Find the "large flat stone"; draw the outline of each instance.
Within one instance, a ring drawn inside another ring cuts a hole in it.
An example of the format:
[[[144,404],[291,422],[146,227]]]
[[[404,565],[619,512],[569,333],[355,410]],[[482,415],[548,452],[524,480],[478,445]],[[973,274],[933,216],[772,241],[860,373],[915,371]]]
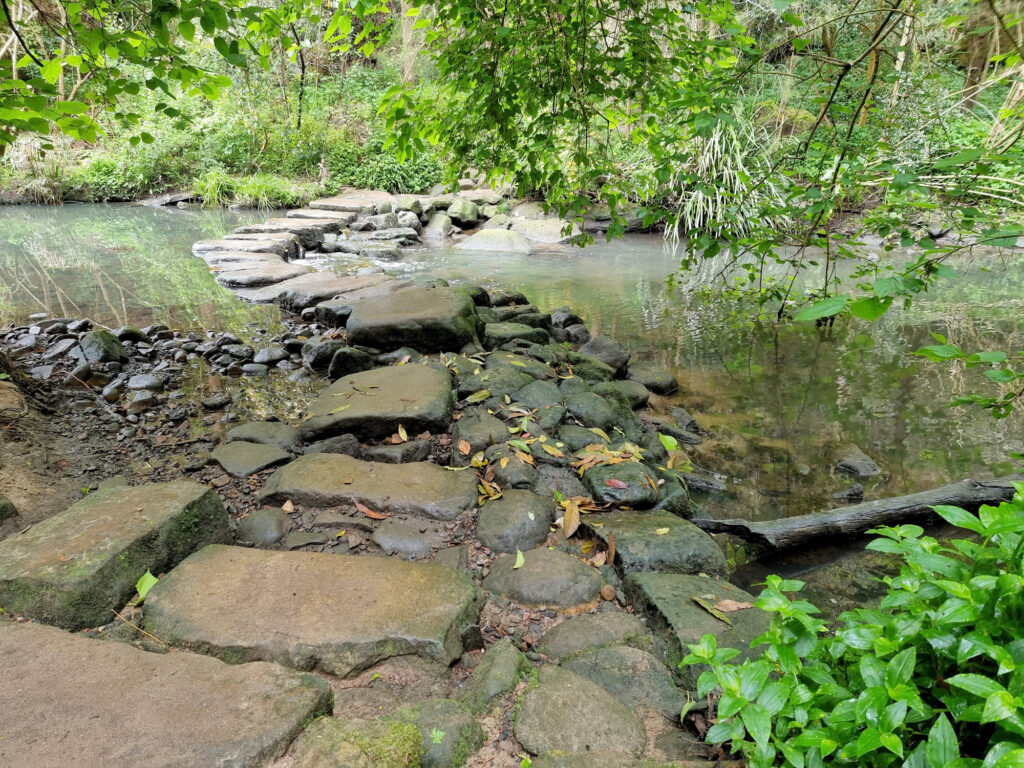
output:
[[[543,548],[537,548],[524,553],[524,563],[519,568],[515,567],[516,555],[502,555],[492,563],[490,572],[482,583],[483,588],[527,605],[545,605],[566,609],[596,601],[603,582],[600,572],[580,560],[560,551]]]
[[[252,288],[275,284],[309,273],[313,271],[311,267],[295,263],[266,261],[247,264],[240,264],[224,269],[217,274],[216,278],[217,282],[227,287],[238,288]]]
[[[443,287],[417,287],[363,300],[355,305],[346,325],[352,344],[368,346],[386,350],[407,346],[422,352],[456,351],[476,338],[477,320],[475,306],[469,294]]]
[[[462,654],[461,629],[476,620],[480,593],[468,578],[446,567],[390,559],[301,552],[280,552],[216,545],[194,554],[159,582],[146,597],[145,618],[146,630],[172,645],[211,654],[236,663],[266,660],[301,669],[317,669],[345,677],[392,656],[415,654],[448,665]]]
[[[107,623],[114,618],[111,609],[120,609],[135,590],[136,581],[148,570],[155,574],[169,570],[195,550],[209,543],[231,540],[226,511],[214,490],[188,480],[168,483],[96,490],[63,512],[37,524],[25,532],[0,542],[0,604],[8,614],[24,615],[73,630]]]
[[[286,462],[291,458],[291,454],[277,446],[245,441],[233,441],[220,446],[210,453],[210,458],[220,464],[227,473],[235,477],[243,478],[273,466]]]
[[[393,435],[401,424],[410,435],[426,431],[441,432],[446,430],[452,418],[454,405],[449,373],[428,366],[412,364],[379,368],[343,376],[322,392],[309,406],[307,418],[299,427],[300,438],[306,443],[339,434],[352,433],[364,438],[378,438]]]
[[[582,523],[607,544],[610,533],[615,536],[617,563],[624,573],[650,571],[723,576],[727,573],[726,559],[721,549],[711,537],[692,523],[667,511],[653,510],[649,511],[625,511],[585,516]]]
[[[751,641],[768,629],[769,615],[755,607],[727,613],[729,624],[717,618],[694,600],[698,598],[713,605],[724,599],[752,603],[756,598],[726,581],[703,576],[642,572],[627,575],[625,582],[626,591],[634,605],[648,617],[650,628],[666,642],[669,663],[675,665],[688,653],[687,645],[698,643],[704,634],[711,634],[717,637],[719,647],[730,647],[747,650]],[[695,688],[698,671],[695,667],[684,667],[679,670],[691,689]]]
[[[629,709],[596,684],[562,668],[546,665],[539,670],[539,684],[524,694],[514,726],[514,734],[526,750],[534,755],[557,751],[582,753],[610,751],[638,756],[644,751],[646,737],[643,724]]]
[[[344,227],[339,221],[331,219],[323,220],[299,219],[279,218],[270,220],[262,224],[247,225],[234,229],[235,234],[289,233],[296,236],[303,248],[309,250],[316,249],[324,240],[325,234],[338,232]]]
[[[285,258],[299,258],[302,254],[302,247],[300,241],[295,235],[288,232],[271,232],[269,233],[229,233],[224,235],[222,239],[228,241],[260,241],[264,242],[268,241],[283,244],[288,248]]]
[[[480,252],[495,252],[522,255],[530,254],[533,248],[529,240],[521,234],[505,229],[492,228],[481,230],[460,242],[455,247],[459,249]]]
[[[357,215],[355,212],[335,211],[311,208],[290,210],[286,213],[286,218],[310,219],[319,220],[328,220],[340,222],[343,225],[347,225],[356,219]]]
[[[383,290],[385,285],[393,281],[391,277],[380,274],[360,276],[340,276],[333,272],[325,271],[306,274],[268,287],[247,291],[240,294],[245,299],[258,303],[276,303],[286,309],[297,312],[326,300],[354,292],[379,286]]]
[[[128,765],[149,768],[187,766],[218,766],[236,768],[265,765],[284,751],[312,716],[330,713],[332,698],[329,686],[318,677],[263,663],[232,667],[210,658],[183,653],[152,654],[125,644],[78,637],[51,627],[0,621],[0,665],[4,670],[4,682],[0,689],[0,710],[4,711],[0,755],[0,765],[39,768]]]
[[[218,250],[203,253],[202,258],[212,267],[219,267],[226,270],[245,268],[249,265],[260,265],[270,263],[280,264],[285,262],[284,258],[276,253],[253,251]]]
[[[427,462],[392,464],[362,461],[343,454],[318,453],[303,456],[278,470],[269,478],[261,494],[261,499],[273,503],[282,503],[289,500],[299,504],[324,507],[360,503],[377,512],[418,515],[441,520],[451,520],[476,505],[476,477],[472,471],[453,472]]]
[[[310,203],[309,207],[315,209],[347,212],[370,213],[391,211],[396,201],[395,196],[384,191],[368,190],[360,190],[341,195],[315,200]]]
[[[204,258],[212,254],[225,251],[238,252],[272,253],[287,259],[294,256],[296,244],[289,241],[268,238],[252,240],[250,236],[244,236],[251,239],[239,239],[225,239],[213,241],[200,241],[193,244],[192,249],[193,253]]]

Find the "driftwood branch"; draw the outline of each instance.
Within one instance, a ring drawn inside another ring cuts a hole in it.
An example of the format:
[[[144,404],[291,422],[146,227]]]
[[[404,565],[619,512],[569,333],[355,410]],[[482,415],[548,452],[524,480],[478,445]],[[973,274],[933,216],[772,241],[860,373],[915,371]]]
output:
[[[693,520],[694,524],[710,533],[728,533],[774,550],[784,550],[832,539],[838,539],[861,535],[875,527],[900,524],[935,517],[930,507],[941,505],[958,506],[972,511],[985,504],[996,504],[1010,499],[1014,492],[1013,482],[1024,482],[1024,477],[1015,476],[982,481],[966,479],[931,490],[899,497],[870,501],[835,509],[771,521],[717,520]]]

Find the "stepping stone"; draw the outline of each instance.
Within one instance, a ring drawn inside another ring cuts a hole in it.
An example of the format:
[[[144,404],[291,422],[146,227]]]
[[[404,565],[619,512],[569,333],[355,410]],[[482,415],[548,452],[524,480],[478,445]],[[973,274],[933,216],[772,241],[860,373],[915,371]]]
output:
[[[524,553],[524,564],[518,569],[514,568],[516,555],[503,555],[493,562],[489,575],[481,582],[484,589],[527,605],[545,605],[565,609],[596,601],[604,581],[598,570],[565,553],[544,548],[540,548]]]
[[[189,481],[126,487],[113,487],[94,491],[68,509],[0,543],[0,603],[9,614],[22,615],[73,630],[105,624],[113,619],[111,609],[120,609],[135,592],[136,581],[148,570],[156,575],[169,570],[195,550],[211,542],[223,542],[231,539],[227,516],[219,497],[212,489]]]
[[[410,435],[428,431],[438,433],[446,430],[452,418],[454,406],[450,376],[446,371],[423,365],[404,365],[380,368],[344,376],[325,389],[309,406],[306,419],[299,426],[300,437],[306,443],[344,433],[353,433],[364,439],[388,437],[396,432],[401,424]]]
[[[531,242],[525,237],[517,232],[510,231],[506,228],[492,228],[483,229],[458,243],[455,247],[464,250],[492,253],[496,252],[523,255],[531,254],[533,248]]]
[[[78,356],[84,362],[92,364],[110,362],[128,362],[129,356],[122,343],[109,331],[102,329],[98,329],[89,332],[82,337],[77,348]]]
[[[268,468],[288,461],[292,458],[291,454],[275,446],[239,441],[227,443],[218,447],[210,453],[210,458],[220,464],[227,473],[236,478],[244,478]]]
[[[467,293],[443,287],[418,287],[361,300],[355,306],[346,324],[351,344],[389,350],[408,345],[423,353],[456,350],[476,339],[478,319],[472,299]]]
[[[767,613],[755,608],[744,609],[726,613],[731,624],[716,617],[696,602],[695,597],[713,606],[724,599],[745,603],[753,603],[756,598],[726,581],[703,576],[641,572],[630,574],[625,579],[626,592],[634,606],[648,616],[652,630],[665,641],[668,652],[668,663],[676,666],[688,652],[687,645],[698,643],[704,634],[713,634],[717,639],[719,647],[731,647],[746,651],[752,640],[767,630],[771,618]],[[688,689],[695,690],[699,670],[694,667],[681,667],[679,671]]]
[[[580,347],[579,353],[600,361],[617,371],[624,369],[628,363],[631,354],[611,338],[601,335],[595,335],[587,343]]]
[[[519,681],[531,667],[528,660],[506,637],[493,644],[487,649],[482,658],[457,693],[456,698],[476,713],[484,713],[495,699],[514,690]]]
[[[200,241],[193,244],[192,249],[194,255],[206,258],[220,252],[237,253],[246,252],[275,254],[283,258],[290,258],[297,255],[297,243],[293,243],[288,240],[268,239],[252,239],[252,235],[239,235],[235,238],[212,241]]]
[[[228,442],[241,441],[271,445],[289,451],[297,451],[299,447],[299,440],[297,431],[289,425],[282,422],[252,422],[235,427],[228,431],[227,438]]]
[[[233,230],[237,234],[270,233],[289,233],[295,235],[304,249],[309,250],[316,250],[324,240],[324,236],[329,233],[337,233],[343,228],[339,222],[332,220],[315,220],[279,218],[269,220],[263,224],[242,226]]]
[[[301,505],[323,507],[343,505],[353,506],[358,502],[379,513],[423,516],[439,520],[452,520],[476,505],[477,479],[472,471],[453,472],[431,463],[386,464],[359,460],[343,454],[318,453],[303,456],[278,470],[268,480],[260,496],[261,500],[272,503],[283,503],[289,500]]]
[[[464,705],[449,699],[427,699],[421,703],[401,709],[392,716],[393,720],[415,725],[421,735],[420,764],[423,768],[460,768],[465,764],[467,757],[478,751],[484,745],[485,737],[483,729]]]
[[[0,623],[0,656],[4,671],[4,684],[0,688],[0,707],[4,712],[4,732],[0,744],[0,765],[38,767],[120,765],[154,766],[261,766],[281,754],[311,718],[331,712],[332,696],[329,685],[318,677],[265,663],[230,666],[214,659],[184,653],[158,654],[142,651],[127,644],[89,639],[35,624]]]
[[[342,720],[332,717],[324,717],[310,724],[296,742],[294,762],[288,763],[293,768],[391,768],[419,765],[422,736],[414,724],[389,720],[352,719]]]
[[[652,637],[647,629],[636,616],[620,611],[605,611],[594,614],[586,614],[570,618],[557,625],[545,633],[537,647],[537,651],[555,660],[570,658],[582,652],[614,645],[632,645],[648,650],[653,647]]]
[[[268,287],[246,291],[239,296],[256,303],[276,303],[286,309],[297,312],[326,300],[358,290],[388,283],[394,279],[386,275],[378,274],[359,276],[340,276],[332,272],[325,271],[306,274]]]
[[[706,533],[687,520],[667,511],[654,510],[645,512],[627,511],[588,515],[582,521],[583,525],[607,544],[610,533],[614,535],[616,546],[616,559],[623,573],[650,571],[692,574],[704,573],[715,576],[725,576],[727,572],[726,558],[717,543]]]
[[[584,754],[575,754],[563,752],[550,753],[539,756],[532,760],[531,768],[679,768],[676,764],[656,764],[649,761],[631,757],[627,754],[603,751],[605,752],[588,752]]]
[[[544,497],[526,490],[511,489],[503,492],[499,498],[485,503],[478,512],[476,534],[481,543],[497,552],[513,553],[517,550],[528,551],[544,543],[554,518],[554,505],[551,497]]]
[[[217,282],[227,287],[236,288],[254,288],[279,283],[313,271],[312,267],[286,262],[263,262],[220,272],[216,276]]]
[[[686,699],[682,692],[676,688],[670,673],[663,663],[650,653],[636,648],[625,646],[615,646],[586,652],[562,664],[563,668],[575,673],[599,685],[632,710],[642,706],[660,712],[672,721],[677,721]]]
[[[381,523],[372,536],[373,541],[388,555],[399,554],[412,559],[429,557],[432,550],[442,546],[443,540],[436,525],[430,525],[420,521],[390,519]]]
[[[521,323],[511,322],[487,323],[483,342],[486,349],[494,349],[504,344],[518,340],[542,344],[548,343],[549,339],[547,332],[541,328],[536,328]]]
[[[145,629],[170,644],[214,655],[235,663],[266,660],[301,669],[316,669],[346,677],[391,656],[416,654],[448,666],[462,654],[462,626],[476,622],[480,594],[470,579],[448,568],[393,559],[299,552],[281,552],[215,545],[197,552],[159,581],[146,597]]]
[[[391,210],[395,203],[395,197],[389,193],[374,191],[360,191],[352,193],[315,200],[310,203],[309,207],[315,209],[338,211],[348,211],[362,213],[374,213],[378,210]]]
[[[591,496],[597,504],[609,504],[644,509],[649,508],[658,502],[658,476],[645,465],[638,462],[625,462],[618,464],[604,464],[591,467],[584,472],[582,480]]]
[[[226,250],[219,250],[202,254],[202,258],[211,266],[219,266],[227,265],[227,270],[239,265],[279,263],[285,263],[284,258],[278,254],[266,252],[257,252]]]
[[[520,702],[518,715],[513,726],[515,736],[525,749],[533,755],[551,752],[566,752],[580,754],[594,752],[616,752],[638,757],[645,749],[646,735],[643,724],[630,710],[597,684],[559,667],[546,666],[539,669],[539,684],[525,693]]]
[[[357,218],[356,212],[334,211],[312,208],[301,209],[289,210],[286,214],[286,218],[325,220],[337,221],[344,226],[350,224]]]

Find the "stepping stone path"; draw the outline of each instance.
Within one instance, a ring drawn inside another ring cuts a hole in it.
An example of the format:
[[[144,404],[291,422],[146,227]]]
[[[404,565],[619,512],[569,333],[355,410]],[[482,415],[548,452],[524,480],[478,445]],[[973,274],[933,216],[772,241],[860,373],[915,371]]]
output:
[[[648,650],[654,647],[650,633],[636,616],[620,611],[605,611],[594,614],[586,614],[570,618],[554,627],[545,634],[537,648],[539,652],[555,660],[570,658],[580,653],[613,645],[633,645]]]
[[[293,502],[297,504],[320,507],[361,504],[380,514],[416,515],[439,520],[452,520],[476,505],[477,477],[471,472],[451,472],[433,463],[388,464],[364,461],[340,454],[319,453],[303,456],[277,470],[268,480],[261,494],[261,500],[272,503]]]
[[[101,489],[93,492],[63,512],[34,525],[25,532],[0,541],[0,603],[8,614],[22,615],[73,630],[105,624],[113,619],[112,609],[120,609],[135,590],[136,581],[147,571],[157,574],[169,570],[195,550],[209,543],[230,540],[227,515],[220,499],[212,489],[189,481],[176,481],[171,483]]]
[[[474,623],[478,609],[478,592],[469,579],[448,568],[392,559],[356,557],[300,552],[278,552],[214,545],[197,552],[160,580],[146,598],[145,629],[169,644],[220,657],[234,663],[265,660],[304,670],[316,668],[341,677],[356,673],[388,657],[415,654],[448,665],[463,652],[461,633],[463,625]]]
[[[524,562],[519,568],[515,567],[517,556],[503,555],[493,562],[490,572],[481,585],[486,589],[527,605],[546,605],[564,609],[571,608],[596,601],[604,581],[598,571],[574,557],[559,551],[540,548],[524,553]]]
[[[261,766],[283,752],[312,717],[331,712],[332,693],[326,682],[315,676],[264,663],[230,666],[215,659],[184,653],[152,654],[121,643],[89,639],[44,626],[0,621],[0,659],[5,673],[0,692],[0,707],[3,711],[3,736],[0,740],[0,765],[56,768],[64,766],[133,765],[149,768],[180,766]]]
[[[403,290],[361,300],[356,303],[346,325],[351,343],[387,350],[408,346],[424,353],[459,349],[477,338],[477,318],[474,304],[468,294],[443,287],[428,287]]]
[[[210,457],[222,466],[227,473],[233,477],[244,478],[270,467],[289,461],[292,457],[290,453],[275,446],[249,442],[238,441],[224,444],[212,451]]]

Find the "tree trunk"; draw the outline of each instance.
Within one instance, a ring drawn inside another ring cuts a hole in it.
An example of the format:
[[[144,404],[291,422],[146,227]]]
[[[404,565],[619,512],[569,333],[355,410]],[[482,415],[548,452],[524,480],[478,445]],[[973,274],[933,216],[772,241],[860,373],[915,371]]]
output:
[[[417,18],[408,15],[408,11],[415,6],[408,0],[403,0],[400,4],[401,44],[401,78],[403,84],[410,85],[416,82],[416,67],[419,44],[414,26]]]
[[[785,550],[829,540],[842,539],[861,535],[874,527],[895,525],[934,517],[931,507],[939,505],[952,505],[974,510],[985,504],[994,504],[1011,499],[1014,492],[1013,482],[1024,482],[1024,477],[1016,476],[982,481],[966,479],[931,490],[900,497],[871,501],[845,507],[772,521],[716,520],[692,520],[695,525],[709,533],[728,533],[774,550]]]

